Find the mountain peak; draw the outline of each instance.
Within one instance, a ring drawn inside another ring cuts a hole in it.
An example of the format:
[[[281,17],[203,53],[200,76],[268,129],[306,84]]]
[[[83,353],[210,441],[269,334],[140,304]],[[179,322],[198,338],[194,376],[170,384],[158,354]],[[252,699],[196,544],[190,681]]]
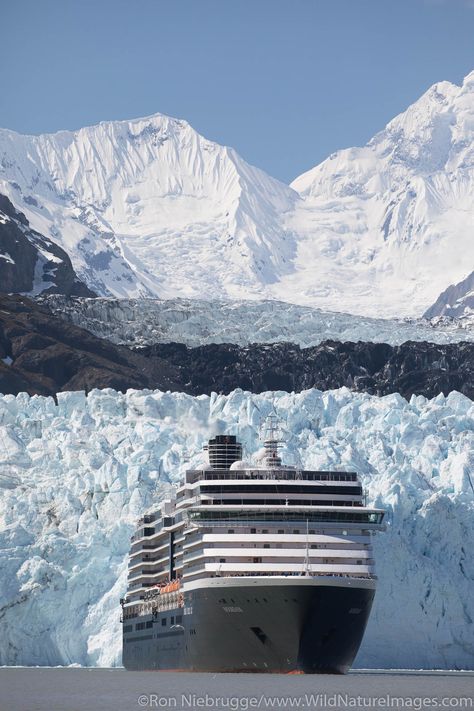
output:
[[[36,136],[0,135],[0,156],[5,156],[0,171],[0,188],[28,217],[33,227],[57,240],[68,253],[73,253],[78,272],[97,293],[119,296],[164,296],[175,294],[178,282],[181,295],[200,296],[204,286],[209,295],[225,297],[229,294],[256,293],[268,282],[277,282],[290,260],[292,247],[280,218],[282,212],[290,211],[298,197],[290,188],[248,164],[233,150],[209,141],[198,133],[185,121],[158,113],[147,117],[121,121],[108,121],[78,130]]]
[[[158,113],[142,118],[105,122],[75,131],[31,137],[0,131],[0,190],[29,221],[32,229],[59,245],[71,258],[76,275],[99,295],[135,298],[142,296],[236,299],[283,299],[294,303],[373,316],[420,316],[450,284],[457,283],[466,276],[466,264],[474,264],[474,243],[472,239],[472,195],[474,191],[474,92],[471,72],[462,87],[441,81],[395,118],[364,147],[340,151],[287,186],[246,163],[235,151],[202,138],[187,122]]]
[[[74,136],[80,134],[86,134],[102,128],[132,126],[146,124],[157,127],[166,124],[175,126],[178,128],[190,128],[194,130],[186,120],[169,116],[159,112],[147,116],[122,119],[108,119],[74,129],[61,128],[54,131],[49,131],[39,134],[33,134],[23,133],[7,128],[0,128],[0,134],[9,134],[12,136],[22,136],[23,138],[38,139],[38,140],[63,136]]]
[[[472,71],[467,74],[464,78],[463,82],[463,86],[468,86],[473,88],[474,90],[474,68]]]

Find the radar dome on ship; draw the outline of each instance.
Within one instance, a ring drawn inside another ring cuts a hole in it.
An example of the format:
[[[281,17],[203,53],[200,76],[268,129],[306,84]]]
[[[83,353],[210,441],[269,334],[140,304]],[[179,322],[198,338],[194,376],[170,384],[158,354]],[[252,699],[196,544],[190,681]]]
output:
[[[254,466],[251,462],[242,460],[237,460],[232,463],[230,467],[230,470],[248,470],[253,468]]]

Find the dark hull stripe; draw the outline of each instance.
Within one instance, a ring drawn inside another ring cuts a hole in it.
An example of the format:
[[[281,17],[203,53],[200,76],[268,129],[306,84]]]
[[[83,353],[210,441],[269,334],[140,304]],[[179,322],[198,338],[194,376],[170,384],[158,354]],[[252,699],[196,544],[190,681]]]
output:
[[[351,666],[361,643],[372,604],[374,590],[351,587],[321,586],[302,586],[287,584],[279,586],[262,585],[257,587],[201,588],[186,594],[186,615],[182,608],[161,613],[155,618],[149,616],[139,621],[154,620],[152,639],[137,640],[133,631],[124,635],[123,664],[129,670],[181,670],[211,672],[270,672],[345,673]],[[164,631],[162,623],[164,617],[169,628],[172,615],[176,620],[176,615],[182,615],[182,629]]]

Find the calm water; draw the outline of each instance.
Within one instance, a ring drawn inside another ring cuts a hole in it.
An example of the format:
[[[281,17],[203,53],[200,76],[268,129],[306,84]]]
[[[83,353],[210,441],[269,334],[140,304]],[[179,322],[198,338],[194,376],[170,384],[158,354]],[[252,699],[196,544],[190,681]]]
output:
[[[203,709],[245,711],[252,709],[415,709],[415,711],[453,709],[474,709],[474,672],[353,672],[346,676],[253,675],[249,674],[203,674],[156,672],[127,672],[121,669],[0,668],[0,711],[137,711],[141,709]]]

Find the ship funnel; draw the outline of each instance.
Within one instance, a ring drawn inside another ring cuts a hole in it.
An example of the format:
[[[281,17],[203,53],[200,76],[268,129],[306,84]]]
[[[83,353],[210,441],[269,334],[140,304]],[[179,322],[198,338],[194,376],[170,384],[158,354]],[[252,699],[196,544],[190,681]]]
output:
[[[208,450],[209,462],[211,468],[228,470],[234,462],[242,459],[242,446],[233,435],[218,435],[209,441],[208,445],[203,448]]]

